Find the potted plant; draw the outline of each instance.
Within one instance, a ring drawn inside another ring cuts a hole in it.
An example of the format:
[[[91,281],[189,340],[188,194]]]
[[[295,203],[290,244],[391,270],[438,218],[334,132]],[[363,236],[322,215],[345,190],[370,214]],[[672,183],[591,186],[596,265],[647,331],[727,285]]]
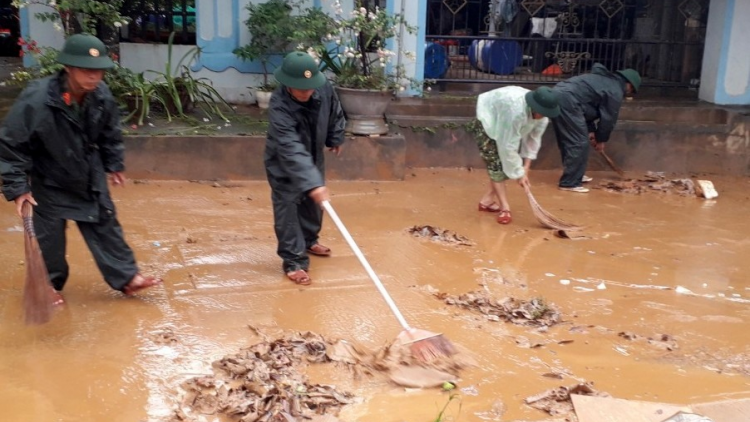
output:
[[[163,105],[170,122],[172,115],[178,115],[183,117],[196,106],[200,107],[207,115],[215,115],[226,121],[227,119],[222,112],[220,106],[224,105],[226,109],[232,111],[231,107],[212,85],[208,78],[195,78],[187,65],[193,62],[200,53],[200,49],[196,47],[191,48],[181,57],[176,66],[172,67],[174,31],[169,36],[168,43],[167,58],[164,72],[149,70],[148,72],[154,75],[153,81],[154,99]]]
[[[340,2],[336,0],[334,4],[335,19],[331,20],[333,27],[319,42],[305,47],[310,54],[318,58],[323,64],[322,70],[330,71],[334,76],[333,80],[347,119],[347,131],[356,134],[370,135],[388,133],[388,128],[384,119],[384,113],[392,97],[412,82],[405,75],[401,63],[392,64],[397,53],[387,48],[392,43],[399,47],[403,31],[415,34],[416,28],[408,25],[402,15],[390,13],[376,6],[363,7],[360,1],[348,18],[344,18]],[[413,58],[413,53],[403,52],[406,57]],[[300,31],[304,30],[305,26],[300,24]]]
[[[232,52],[243,60],[251,61],[259,60],[262,68],[263,83],[255,88],[255,96],[260,108],[267,108],[271,95],[276,86],[275,81],[269,81],[269,74],[272,69],[274,56],[280,56],[290,50],[290,40],[294,31],[295,19],[292,14],[294,4],[287,0],[269,0],[264,3],[250,3],[245,7],[249,14],[245,24],[251,36],[250,43],[236,49]]]

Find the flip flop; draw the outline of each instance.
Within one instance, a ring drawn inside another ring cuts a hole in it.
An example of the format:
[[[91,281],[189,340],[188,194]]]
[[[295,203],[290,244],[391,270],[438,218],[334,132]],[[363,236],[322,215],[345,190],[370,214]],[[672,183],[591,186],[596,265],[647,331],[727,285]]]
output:
[[[286,276],[293,282],[298,285],[310,285],[312,280],[311,279],[305,270],[300,269],[300,270],[291,271],[286,273]]]
[[[478,203],[478,211],[496,213],[501,211],[501,207],[498,204],[494,203],[488,205],[482,204],[482,202]]]
[[[136,293],[142,290],[161,284],[163,281],[162,279],[151,276],[146,277],[140,274],[136,274],[130,282],[124,288],[123,286],[122,292],[127,296],[132,296]]]
[[[331,249],[322,245],[318,243],[316,243],[307,249],[307,252],[314,255],[318,256],[322,256],[326,257],[331,255]]]
[[[509,210],[500,210],[500,213],[498,214],[497,221],[500,224],[509,224],[512,222],[512,218],[511,211]]]

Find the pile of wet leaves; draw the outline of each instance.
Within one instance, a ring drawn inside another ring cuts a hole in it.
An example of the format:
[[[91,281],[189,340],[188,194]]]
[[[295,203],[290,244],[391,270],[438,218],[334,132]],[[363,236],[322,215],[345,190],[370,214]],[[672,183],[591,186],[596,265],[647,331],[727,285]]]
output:
[[[644,341],[648,344],[660,350],[669,351],[673,351],[679,348],[678,344],[674,337],[668,334],[658,334],[646,337],[630,332],[624,331],[618,333],[618,336],[630,341]]]
[[[272,341],[266,340],[227,356],[213,363],[214,374],[189,379],[181,385],[186,393],[181,406],[174,413],[172,421],[196,421],[195,414],[208,415],[220,414],[243,422],[268,421],[290,422],[305,420],[314,420],[322,415],[336,415],[343,405],[351,403],[353,398],[352,394],[337,390],[334,386],[311,384],[300,369],[306,362],[332,362],[326,353],[328,342],[316,333],[294,333]]]
[[[548,390],[541,393],[526,398],[525,403],[529,406],[536,409],[544,411],[552,416],[560,416],[572,414],[574,412],[574,408],[570,394],[605,397],[610,397],[609,393],[603,393],[598,391],[593,388],[593,383],[585,382],[566,387],[564,386]]]
[[[550,327],[562,321],[561,312],[553,305],[549,304],[542,298],[534,298],[528,301],[509,297],[498,299],[494,298],[488,293],[484,291],[477,291],[455,296],[440,292],[434,295],[447,304],[478,312],[486,316],[489,321],[506,321],[514,324],[528,326]]]
[[[460,353],[450,356],[439,356],[429,362],[422,362],[415,357],[409,347],[396,341],[375,351],[369,351],[343,340],[330,340],[312,332],[294,333],[272,340],[256,330],[264,340],[212,363],[214,374],[190,378],[181,385],[186,394],[170,421],[196,421],[202,415],[223,415],[242,422],[257,422],[334,421],[342,406],[354,402],[356,397],[331,385],[311,384],[303,373],[305,365],[331,363],[340,365],[355,376],[380,375],[399,385],[416,388],[440,387],[446,382],[456,382],[459,371],[475,363]]]
[[[467,238],[452,231],[429,225],[424,225],[422,226],[414,226],[408,229],[408,232],[414,236],[424,238],[441,243],[455,245],[472,246],[476,244]]]
[[[695,183],[690,178],[680,178],[670,179],[662,172],[648,172],[643,176],[636,179],[632,179],[621,181],[604,181],[599,184],[601,188],[612,191],[630,194],[641,194],[647,192],[660,192],[670,194],[676,194],[684,196],[696,196],[696,190]]]

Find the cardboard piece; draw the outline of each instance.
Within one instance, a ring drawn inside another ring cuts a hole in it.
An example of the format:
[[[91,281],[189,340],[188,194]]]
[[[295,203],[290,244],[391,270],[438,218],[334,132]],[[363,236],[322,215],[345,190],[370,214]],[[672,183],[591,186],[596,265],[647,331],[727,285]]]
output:
[[[688,406],[660,403],[628,400],[605,397],[589,396],[572,394],[571,396],[578,422],[662,422],[674,420],[679,421],[708,420],[714,422],[750,422],[750,398],[696,404]]]
[[[715,188],[712,182],[707,180],[696,180],[696,193],[701,196],[707,199],[712,199],[718,197],[718,193]]]
[[[738,399],[734,400],[697,404],[690,406],[694,412],[708,417],[714,422],[746,422],[750,421],[750,399]]]
[[[679,405],[661,403],[637,401],[603,397],[576,395],[571,395],[576,415],[579,422],[660,422],[681,411],[690,412],[689,408]]]

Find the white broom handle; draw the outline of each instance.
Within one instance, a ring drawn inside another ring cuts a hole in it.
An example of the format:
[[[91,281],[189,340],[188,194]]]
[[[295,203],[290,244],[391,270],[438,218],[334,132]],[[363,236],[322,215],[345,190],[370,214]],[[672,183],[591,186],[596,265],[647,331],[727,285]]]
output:
[[[410,327],[376,274],[371,267],[366,259],[329,202],[325,199],[321,204],[324,209],[329,215],[345,239],[352,250],[359,260],[385,300],[391,310],[405,330],[410,330]]]

